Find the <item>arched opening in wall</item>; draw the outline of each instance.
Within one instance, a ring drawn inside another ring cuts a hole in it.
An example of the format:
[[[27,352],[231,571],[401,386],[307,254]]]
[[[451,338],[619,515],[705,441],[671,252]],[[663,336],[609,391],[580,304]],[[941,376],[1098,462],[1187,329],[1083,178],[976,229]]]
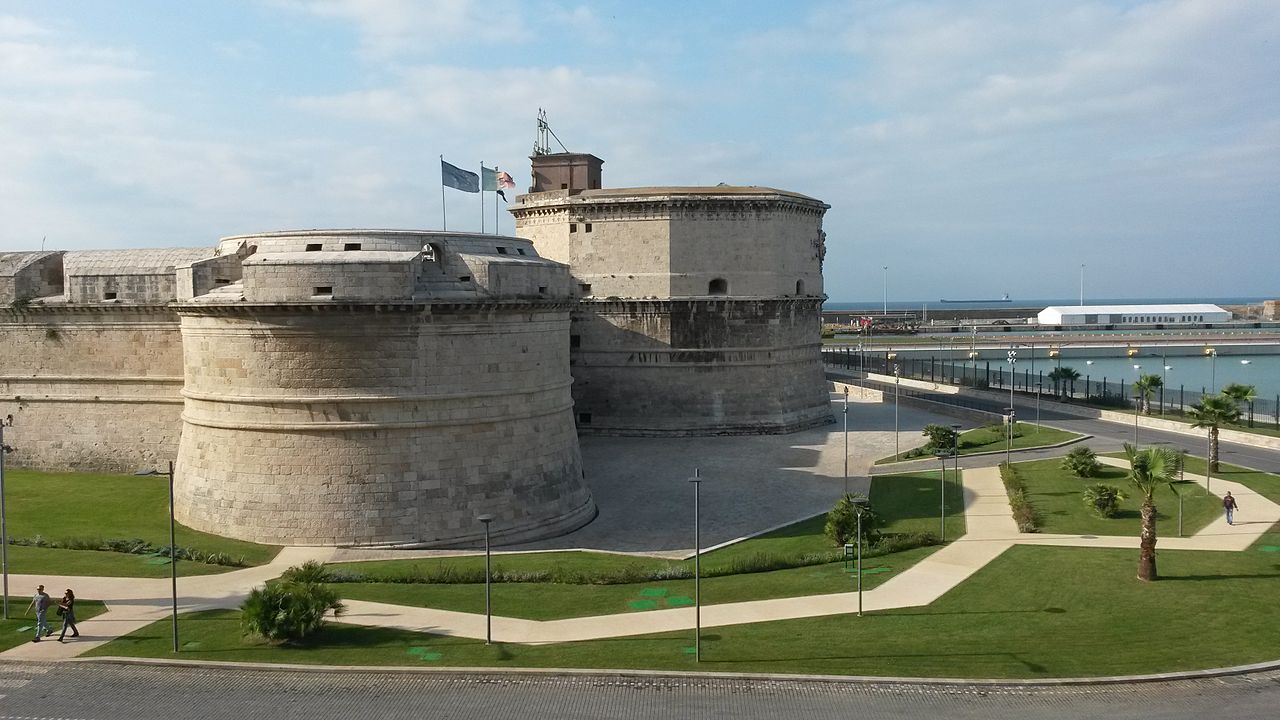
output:
[[[444,272],[443,261],[443,250],[441,246],[435,243],[428,243],[423,246],[422,252],[424,263],[433,263],[440,272]]]
[[[708,287],[708,295],[726,295],[728,292],[728,284],[726,280],[722,278],[715,278],[710,281]]]
[[[797,280],[795,286],[795,296],[804,296],[804,284],[803,280]]]

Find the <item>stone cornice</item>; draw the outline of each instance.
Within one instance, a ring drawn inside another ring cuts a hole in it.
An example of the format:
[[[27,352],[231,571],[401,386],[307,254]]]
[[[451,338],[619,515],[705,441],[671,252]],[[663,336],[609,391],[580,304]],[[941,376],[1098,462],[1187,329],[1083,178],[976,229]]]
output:
[[[522,300],[432,301],[380,302],[355,302],[337,301],[315,302],[273,302],[269,303],[237,302],[214,303],[198,302],[176,304],[172,307],[180,316],[234,315],[249,315],[267,313],[342,313],[363,312],[389,313],[452,312],[456,313],[475,312],[508,312],[573,310],[578,304],[569,299],[545,300],[530,299]]]

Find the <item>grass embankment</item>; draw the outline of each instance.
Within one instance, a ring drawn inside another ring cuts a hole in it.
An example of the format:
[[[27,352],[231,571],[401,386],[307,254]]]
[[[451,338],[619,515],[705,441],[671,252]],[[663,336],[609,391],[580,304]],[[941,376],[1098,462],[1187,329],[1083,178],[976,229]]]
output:
[[[1280,574],[1280,554],[1256,551],[1241,553],[1161,551],[1159,558],[1162,581],[1147,584],[1135,580],[1136,550],[1016,546],[930,606],[878,612],[705,629],[701,664],[691,657],[692,631],[542,646],[503,644],[487,646],[482,641],[331,624],[300,647],[281,647],[242,640],[235,611],[216,611],[183,618],[183,637],[199,644],[183,650],[186,659],[318,664],[614,668],[941,677],[1037,678],[1111,675],[1198,669],[1271,660],[1280,646],[1280,606],[1273,599]],[[168,624],[158,623],[89,654],[170,657]],[[1270,535],[1266,547],[1280,546],[1280,535]]]
[[[559,582],[499,582],[491,587],[495,614],[540,620],[649,610],[690,605],[693,597],[692,560],[674,561],[582,552],[499,555],[494,561],[495,575],[557,578]],[[817,516],[703,555],[702,602],[712,604],[850,591],[852,579],[839,558],[842,551],[823,537],[824,516]],[[381,561],[332,564],[328,568],[335,573],[357,573],[367,581],[336,583],[334,588],[345,598],[470,612],[484,612],[484,598],[476,583],[387,582],[419,574],[425,578],[452,571],[463,577],[475,577],[483,569],[483,556]],[[872,486],[870,504],[883,519],[885,534],[939,533],[940,478],[937,472],[875,477]],[[935,547],[925,547],[879,555],[865,548],[863,589],[872,589],[932,553]],[[950,474],[947,489],[947,538],[954,539],[964,533],[962,486]],[[739,568],[766,565],[761,556],[788,558],[823,556],[828,562],[763,572],[739,572]],[[618,582],[628,576],[667,575],[670,579]]]
[[[0,652],[31,641],[34,636],[36,622],[34,610],[27,612],[33,596],[22,597],[9,595],[10,620],[0,619]],[[106,611],[102,602],[77,598],[75,604],[77,625]],[[47,619],[55,634],[48,641],[54,641],[61,632],[62,618],[56,614],[57,603],[62,596],[62,589],[49,587],[45,590],[50,593],[52,604],[47,613]],[[32,595],[35,589],[31,587]]]
[[[25,470],[6,470],[5,481],[8,530],[9,538],[28,539],[39,537],[59,543],[77,539],[141,539],[159,548],[169,546],[167,478],[87,473],[54,473]],[[138,577],[168,576],[167,559],[107,551],[62,549],[10,545],[10,573],[31,574],[46,573]],[[269,562],[281,548],[239,541],[178,526],[176,530],[177,546],[242,558],[248,566]],[[236,568],[205,564],[179,559],[183,575],[221,573]]]
[[[1127,480],[1127,470],[1104,465],[1095,477],[1080,478],[1060,467],[1061,459],[1047,459],[1013,464],[1027,489],[1027,497],[1037,512],[1040,532],[1052,534],[1074,534],[1137,537],[1140,533],[1140,518],[1141,495]],[[1189,536],[1208,525],[1221,511],[1221,501],[1215,497],[1207,496],[1194,482],[1174,484],[1183,499],[1183,531]],[[1097,517],[1085,504],[1082,495],[1085,488],[1094,484],[1105,484],[1119,488],[1127,497],[1121,502],[1118,514],[1112,518]],[[1178,497],[1168,488],[1156,490],[1157,521],[1162,535],[1177,535]]]
[[[1018,450],[1054,446],[1084,437],[1080,434],[1029,423],[1017,423],[1011,449]],[[985,426],[960,433],[958,440],[958,454],[962,456],[985,452],[1002,451],[1006,450],[1006,432],[1004,426]],[[879,459],[874,463],[878,465],[903,461],[933,459],[932,451],[924,452],[919,448],[913,448],[897,455]]]

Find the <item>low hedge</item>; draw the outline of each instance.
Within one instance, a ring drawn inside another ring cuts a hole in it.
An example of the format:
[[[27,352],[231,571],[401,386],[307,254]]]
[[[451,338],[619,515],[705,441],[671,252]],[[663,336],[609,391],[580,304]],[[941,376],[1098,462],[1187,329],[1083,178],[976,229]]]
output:
[[[1018,474],[1016,469],[1008,463],[1001,463],[999,467],[1001,478],[1006,489],[1013,517],[1021,533],[1034,533],[1040,530],[1041,518],[1029,499],[1026,485]]]
[[[694,578],[692,563],[673,563],[655,566],[632,562],[613,570],[600,572],[567,571],[558,569],[527,571],[494,567],[489,578],[493,583],[546,583],[588,585],[632,584]],[[434,568],[416,564],[399,573],[371,574],[356,571],[325,569],[325,581],[332,583],[355,583],[378,582],[402,584],[476,584],[485,582],[484,568],[480,567],[461,568],[439,561]],[[844,561],[843,550],[828,550],[795,555],[783,555],[762,552],[736,558],[723,564],[706,564],[702,569],[702,577],[716,577],[774,571],[834,563]],[[917,548],[940,544],[937,536],[931,533],[910,533],[906,534],[886,534],[864,547],[863,558],[872,558]]]
[[[39,536],[28,538],[9,538],[10,545],[45,548],[113,552],[127,554],[170,557],[171,553],[169,546],[156,546],[144,540],[136,538],[125,539],[117,538],[84,538],[50,539]],[[206,552],[195,548],[177,547],[174,553],[179,560],[230,567],[247,567],[248,563],[241,557],[235,557],[219,552]]]

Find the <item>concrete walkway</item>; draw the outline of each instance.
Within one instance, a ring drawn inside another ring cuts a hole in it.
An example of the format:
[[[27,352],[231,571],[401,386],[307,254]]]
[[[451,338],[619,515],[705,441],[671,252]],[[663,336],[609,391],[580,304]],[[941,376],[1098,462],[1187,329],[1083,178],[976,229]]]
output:
[[[963,479],[967,533],[876,588],[863,593],[863,610],[871,611],[928,605],[954,588],[1015,544],[1086,547],[1137,548],[1138,537],[1020,534],[1012,518],[997,466],[965,469]],[[63,645],[56,642],[26,643],[3,653],[3,657],[51,660],[68,658],[169,616],[169,581],[126,578],[80,578],[12,576],[12,589],[44,583],[57,596],[61,587],[74,587],[81,596],[105,600],[109,612],[81,624],[81,638]],[[543,621],[496,616],[492,619],[494,640],[519,643],[554,643],[640,635],[690,629],[694,624],[694,608],[676,609]],[[1244,551],[1280,519],[1280,506],[1239,484],[1215,478],[1212,482],[1213,493],[1232,492],[1240,501],[1239,523],[1229,527],[1221,517],[1189,538],[1160,538],[1159,549]],[[250,589],[307,560],[327,561],[335,552],[328,548],[286,548],[269,565],[218,575],[181,578],[179,603],[183,611],[236,607]],[[485,638],[485,616],[478,614],[352,600],[339,622],[472,638]],[[703,606],[702,626],[714,627],[857,612],[858,593],[852,592]],[[1124,467],[1124,461],[1100,457],[1104,463]],[[1204,486],[1205,478],[1188,474],[1187,478]]]

